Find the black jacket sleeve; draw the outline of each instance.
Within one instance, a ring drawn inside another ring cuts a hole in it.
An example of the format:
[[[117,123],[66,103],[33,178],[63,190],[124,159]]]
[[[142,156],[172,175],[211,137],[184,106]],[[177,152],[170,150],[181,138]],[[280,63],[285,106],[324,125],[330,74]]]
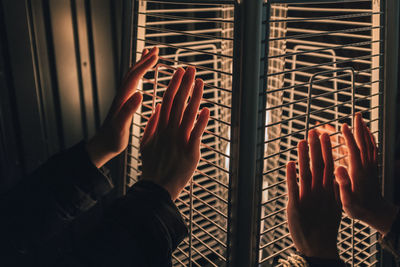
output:
[[[157,185],[146,182],[138,182],[125,197],[115,201],[107,216],[96,216],[94,225],[81,238],[65,239],[71,231],[71,226],[80,217],[90,214],[97,202],[113,188],[111,179],[91,163],[82,142],[70,149],[53,157],[33,174],[26,178],[9,193],[1,197],[0,210],[2,217],[0,223],[0,266],[169,266],[171,259],[171,253],[188,232],[179,212],[166,191]]]
[[[85,144],[82,142],[70,149],[51,158],[31,175],[23,179],[16,187],[6,194],[0,197],[0,211],[2,216],[0,222],[0,248],[1,254],[0,261],[5,262],[11,266],[28,266],[37,260],[38,251],[49,242],[58,236],[80,215],[94,206],[100,197],[108,193],[113,187],[111,180],[95,167],[91,162],[85,150]],[[46,257],[51,258],[51,254]]]
[[[393,255],[393,260],[395,261],[396,265],[396,266],[400,266],[400,212],[398,212],[389,232],[389,233],[384,236],[380,236],[379,241],[382,247]]]
[[[106,217],[106,223],[102,224],[98,230],[94,231],[92,236],[85,238],[86,242],[81,242],[80,257],[81,261],[87,262],[91,266],[171,266],[171,257],[172,253],[187,234],[187,228],[178,209],[172,201],[168,192],[161,187],[152,183],[144,181],[140,181],[133,186],[125,197],[116,202]],[[90,246],[90,250],[86,249]]]

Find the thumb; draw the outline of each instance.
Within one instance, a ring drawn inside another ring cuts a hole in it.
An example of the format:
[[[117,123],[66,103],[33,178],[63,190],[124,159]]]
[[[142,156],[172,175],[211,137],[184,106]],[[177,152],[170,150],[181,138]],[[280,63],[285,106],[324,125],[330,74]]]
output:
[[[115,118],[116,122],[116,124],[120,130],[124,130],[129,129],[130,126],[132,122],[132,118],[134,114],[140,105],[142,101],[142,94],[139,92],[137,92],[127,100]]]

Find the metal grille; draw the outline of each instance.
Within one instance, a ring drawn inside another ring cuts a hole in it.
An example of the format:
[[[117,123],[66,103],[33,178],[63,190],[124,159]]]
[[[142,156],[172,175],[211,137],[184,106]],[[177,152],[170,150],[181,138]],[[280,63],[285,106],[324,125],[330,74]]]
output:
[[[344,122],[350,123],[354,112],[361,111],[381,145],[381,104],[382,90],[382,14],[379,1],[370,0],[320,1],[317,5],[311,1],[275,1],[263,4],[267,15],[264,22],[268,31],[264,44],[267,48],[266,57],[262,59],[268,72],[263,74],[266,98],[265,109],[265,137],[259,225],[258,250],[259,266],[276,266],[278,258],[284,258],[294,250],[287,227],[286,210],[285,163],[297,159],[296,146],[299,140],[304,139],[307,130],[329,124],[335,129],[331,134],[334,140],[334,152],[338,164],[345,163],[338,134],[339,126]],[[128,150],[127,173],[127,183],[130,187],[141,175],[141,164],[138,146],[144,127],[156,104],[160,102],[173,71],[176,67],[191,65],[197,67],[198,76],[206,82],[202,106],[207,106],[211,112],[211,119],[202,141],[202,158],[191,183],[186,187],[176,203],[188,224],[191,233],[173,254],[173,266],[225,266],[228,262],[230,215],[230,181],[237,178],[230,173],[231,153],[230,147],[231,141],[232,88],[233,78],[241,73],[233,73],[233,47],[238,43],[234,38],[234,30],[241,22],[234,20],[235,9],[239,6],[231,1],[220,1],[216,3],[206,0],[181,1],[175,0],[136,0],[135,51],[138,57],[144,47],[160,46],[160,63],[146,76],[140,89],[144,96],[143,106],[134,117],[131,142]],[[376,233],[361,223],[345,217],[342,221],[339,237],[340,256],[347,262],[355,266],[373,266],[377,261]]]
[[[290,160],[297,160],[296,144],[301,140],[305,139],[307,130],[331,124],[336,165],[343,164],[345,156],[338,136],[341,124],[347,122],[350,126],[353,113],[358,111],[362,113],[376,137],[380,137],[379,126],[382,111],[380,101],[382,84],[381,71],[381,20],[380,3],[376,1],[355,0],[344,3],[309,4],[302,2],[294,4],[271,4],[270,15],[267,20],[270,30],[267,42],[269,48],[268,63],[268,72],[266,76],[267,111],[262,201],[260,243],[260,263],[264,266],[277,263],[277,259],[294,251],[287,226],[286,209],[287,194],[285,180],[285,164]],[[339,239],[340,257],[348,263],[355,266],[371,266],[377,262],[376,233],[361,223],[344,217],[340,228]]]
[[[191,182],[184,190],[176,203],[189,227],[190,234],[177,249],[173,256],[173,265],[178,266],[213,266],[224,265],[227,260],[227,249],[229,178],[231,105],[232,69],[233,39],[233,6],[229,5],[209,4],[187,4],[176,2],[168,2],[147,0],[136,2],[138,6],[137,14],[138,18],[137,31],[137,54],[144,48],[149,48],[156,45],[160,48],[160,61],[154,70],[144,80],[142,87],[144,98],[142,109],[134,118],[132,142],[129,151],[128,168],[129,186],[133,183],[140,174],[141,165],[138,144],[145,125],[157,103],[161,102],[162,96],[172,75],[174,69],[191,65],[197,67],[197,77],[202,78],[205,84],[202,106],[210,109],[211,120],[203,137],[201,150],[202,154],[200,162]]]

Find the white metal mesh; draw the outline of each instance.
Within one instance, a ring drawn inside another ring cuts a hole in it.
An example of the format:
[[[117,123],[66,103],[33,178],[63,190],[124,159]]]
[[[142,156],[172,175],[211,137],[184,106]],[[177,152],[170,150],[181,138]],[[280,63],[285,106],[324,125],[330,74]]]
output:
[[[270,29],[269,40],[268,74],[266,75],[267,111],[265,150],[260,242],[260,262],[263,267],[276,263],[278,259],[291,253],[294,249],[287,226],[286,212],[285,208],[287,199],[285,179],[285,164],[290,160],[297,161],[296,144],[305,137],[308,100],[311,101],[309,129],[315,128],[317,124],[333,126],[334,150],[338,165],[343,162],[343,152],[340,148],[338,136],[339,126],[344,122],[351,124],[352,110],[352,74],[341,68],[351,68],[355,70],[355,111],[361,111],[375,135],[379,137],[380,99],[381,77],[380,46],[381,19],[379,3],[375,1],[354,1],[343,3],[311,4],[304,3],[288,4],[272,4],[268,24]],[[371,266],[377,262],[376,235],[374,231],[360,223],[345,217],[342,221],[339,236],[340,257],[352,266]],[[315,79],[312,85],[312,96],[309,100],[310,80],[314,75]]]
[[[156,104],[160,102],[163,94],[175,68],[191,65],[197,67],[197,77],[201,78],[206,82],[201,106],[210,108],[211,119],[202,140],[202,156],[192,181],[184,190],[176,203],[186,220],[190,230],[190,234],[173,254],[173,266],[213,266],[224,265],[227,259],[228,204],[229,182],[231,100],[233,39],[233,6],[213,4],[198,4],[168,3],[148,0],[139,2],[138,19],[137,54],[145,47],[150,47],[157,45],[160,49],[160,60],[154,71],[148,75],[144,81],[142,88],[144,95],[143,108],[134,118],[133,136],[130,151],[131,157],[128,164],[129,168],[130,186],[140,175],[140,157],[138,147],[139,139],[144,127]]]
[[[306,116],[310,78],[315,76],[309,113],[311,130],[318,124],[328,124],[336,128],[332,135],[338,142],[338,127],[344,122],[351,123],[352,111],[352,76],[346,68],[354,69],[355,111],[361,111],[376,136],[380,138],[379,129],[382,108],[380,104],[382,90],[381,33],[381,14],[379,1],[367,0],[332,1],[329,3],[312,4],[299,1],[294,4],[272,4],[266,21],[269,31],[267,36],[268,58],[264,58],[268,72],[264,74],[267,98],[266,107],[264,173],[262,179],[262,201],[261,205],[259,261],[261,266],[275,266],[279,258],[286,257],[294,248],[287,229],[285,167],[287,161],[297,159],[296,146],[299,140],[303,139],[306,129]],[[202,158],[191,184],[187,186],[176,203],[190,227],[190,234],[173,254],[173,266],[225,266],[227,261],[229,221],[230,163],[232,84],[233,77],[240,73],[233,73],[234,25],[240,21],[234,21],[234,4],[228,5],[208,2],[184,3],[184,1],[138,0],[136,47],[138,56],[143,47],[160,46],[160,63],[144,80],[141,90],[144,95],[143,106],[134,117],[127,169],[128,186],[132,185],[141,174],[140,154],[138,149],[140,137],[156,103],[159,103],[174,69],[180,66],[192,65],[197,67],[198,74],[206,83],[202,106],[207,106],[211,111],[211,120],[202,141]],[[355,266],[373,266],[377,261],[376,233],[364,225],[343,217],[339,237],[340,256],[347,262]],[[339,143],[334,141],[337,164],[342,164],[343,154]]]

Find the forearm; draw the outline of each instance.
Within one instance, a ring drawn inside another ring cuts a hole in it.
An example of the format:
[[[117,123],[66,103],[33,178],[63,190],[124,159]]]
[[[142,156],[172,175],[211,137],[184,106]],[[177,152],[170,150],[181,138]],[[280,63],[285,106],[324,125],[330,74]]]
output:
[[[394,257],[397,263],[400,263],[400,212],[397,212],[395,219],[392,221],[390,229],[385,235],[381,235],[379,241],[381,244],[382,248],[383,248],[391,253]]]
[[[86,258],[82,260],[96,266],[144,266],[171,266],[171,261],[172,253],[187,234],[187,227],[183,221],[180,213],[171,199],[167,191],[159,186],[149,182],[141,182],[136,184],[131,188],[126,196],[118,200],[113,205],[99,229],[95,230],[89,238],[84,237],[83,242],[79,242],[79,255],[85,255]]]
[[[3,216],[1,224],[4,234],[17,251],[30,251],[47,242],[66,228],[75,218],[95,205],[99,197],[107,193],[112,187],[111,180],[103,175],[96,167],[92,165],[84,149],[84,144],[80,143],[72,148],[51,158],[32,175],[27,177],[10,192],[1,197],[0,210]]]

